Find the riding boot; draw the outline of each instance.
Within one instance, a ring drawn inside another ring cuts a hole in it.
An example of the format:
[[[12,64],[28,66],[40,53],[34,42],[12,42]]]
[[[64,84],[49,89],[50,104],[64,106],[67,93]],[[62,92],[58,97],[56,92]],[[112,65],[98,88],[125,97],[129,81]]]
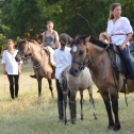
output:
[[[58,109],[59,117],[59,121],[63,121],[64,119],[64,113],[63,108],[64,104],[63,106],[63,101],[58,101]]]
[[[31,78],[36,78],[36,77],[35,73],[34,75],[30,75]]]
[[[69,101],[69,105],[70,115],[71,122],[74,123],[76,120],[76,101]],[[72,112],[72,116],[71,114]]]

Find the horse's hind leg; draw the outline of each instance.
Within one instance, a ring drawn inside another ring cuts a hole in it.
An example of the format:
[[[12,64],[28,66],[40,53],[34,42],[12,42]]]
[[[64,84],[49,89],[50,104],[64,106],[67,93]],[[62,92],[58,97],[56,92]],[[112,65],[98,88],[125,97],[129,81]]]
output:
[[[104,101],[107,112],[108,113],[109,123],[108,129],[113,129],[114,125],[114,122],[112,114],[111,107],[109,100],[109,94],[105,92],[105,93],[100,90],[101,95]]]
[[[49,79],[48,78],[49,88],[51,92],[52,97],[54,98],[53,89],[52,85],[52,81],[53,80]]]
[[[117,94],[115,95],[112,94],[111,96],[112,102],[112,106],[115,118],[115,122],[114,131],[117,131],[121,128],[118,115],[118,98]]]
[[[89,100],[92,106],[93,110],[94,114],[93,112],[95,120],[97,120],[97,114],[95,108],[94,101],[92,93],[92,85],[88,87],[89,97],[90,95],[90,100]]]
[[[65,125],[67,122],[66,113],[67,101],[67,94],[63,94],[64,106],[64,117]]]
[[[81,106],[81,120],[85,119],[82,117],[84,116],[83,111],[83,102],[84,104],[83,95],[83,91],[80,91],[81,98],[80,102]]]

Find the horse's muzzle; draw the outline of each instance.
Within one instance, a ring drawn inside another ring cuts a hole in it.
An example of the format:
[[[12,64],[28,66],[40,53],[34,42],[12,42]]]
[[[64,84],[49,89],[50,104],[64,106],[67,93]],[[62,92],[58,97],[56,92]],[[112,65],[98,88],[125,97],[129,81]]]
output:
[[[15,59],[18,63],[19,62],[21,61],[21,57],[18,53],[15,57]]]
[[[81,72],[77,69],[71,68],[69,71],[70,74],[76,77],[78,77],[80,73]]]

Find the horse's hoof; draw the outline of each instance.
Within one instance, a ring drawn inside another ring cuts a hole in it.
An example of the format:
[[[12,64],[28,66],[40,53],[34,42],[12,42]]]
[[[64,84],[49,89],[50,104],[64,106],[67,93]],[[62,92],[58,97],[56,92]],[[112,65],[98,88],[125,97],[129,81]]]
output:
[[[112,123],[108,126],[107,131],[112,130],[113,130],[114,126],[114,123]]]
[[[109,131],[113,130],[113,127],[111,126],[110,125],[107,129],[107,131]]]
[[[93,119],[98,120],[98,118],[96,117]]]
[[[81,118],[82,122],[84,119],[85,118]]]
[[[84,119],[82,114],[81,119],[82,121]]]
[[[116,132],[120,130],[121,128],[120,124],[113,127],[115,128],[113,130]]]
[[[73,121],[71,121],[72,124],[76,124],[75,123],[74,119]]]
[[[64,122],[66,126],[67,122],[67,121]]]

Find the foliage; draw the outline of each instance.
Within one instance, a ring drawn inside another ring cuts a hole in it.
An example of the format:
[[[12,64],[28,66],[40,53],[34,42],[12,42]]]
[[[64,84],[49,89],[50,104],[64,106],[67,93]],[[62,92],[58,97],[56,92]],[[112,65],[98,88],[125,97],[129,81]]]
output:
[[[36,36],[46,30],[46,25],[48,20],[52,20],[55,24],[55,29],[59,34],[65,32],[72,36],[73,37],[79,34],[88,34],[99,37],[98,36],[100,32],[106,31],[108,17],[109,15],[109,9],[111,4],[115,2],[118,2],[122,4],[122,16],[124,16],[128,17],[133,27],[134,25],[134,0],[117,0],[119,1],[111,0],[58,0],[4,0],[0,2],[0,32],[4,34],[7,38],[11,38],[16,39],[16,37],[24,38],[24,37],[28,38],[32,38],[36,39]]]

